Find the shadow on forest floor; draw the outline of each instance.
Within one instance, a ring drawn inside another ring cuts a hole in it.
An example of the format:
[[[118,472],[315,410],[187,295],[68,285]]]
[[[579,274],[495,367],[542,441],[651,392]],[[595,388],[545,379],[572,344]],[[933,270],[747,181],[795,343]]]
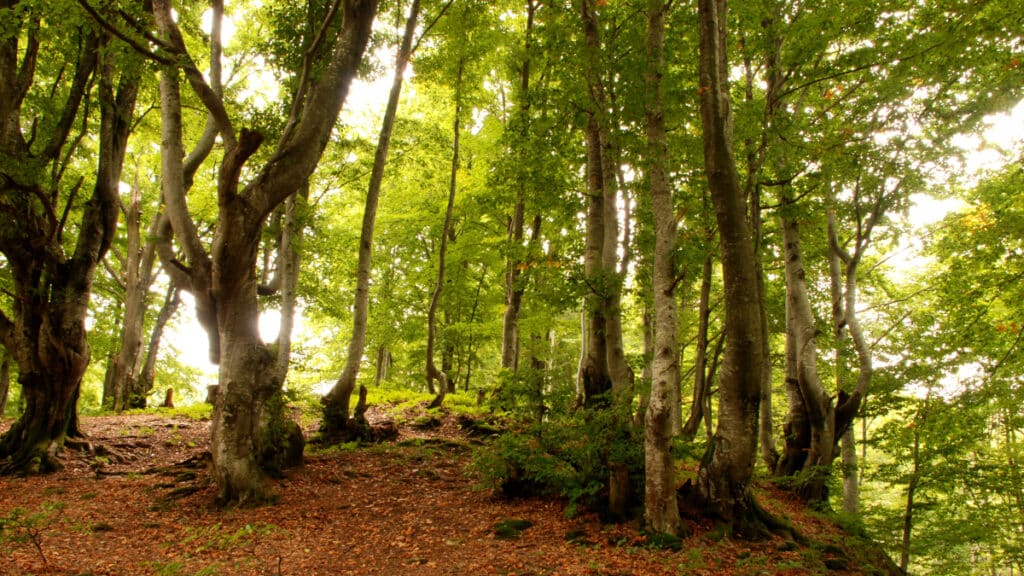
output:
[[[692,534],[678,551],[657,549],[631,524],[604,526],[593,513],[566,519],[563,502],[557,499],[504,500],[477,488],[468,468],[473,443],[452,415],[429,427],[400,426],[397,441],[362,447],[348,445],[308,451],[305,465],[275,483],[281,499],[274,505],[248,509],[219,509],[213,506],[214,492],[203,456],[209,437],[209,421],[176,416],[139,414],[82,418],[83,429],[92,442],[110,445],[129,458],[124,462],[106,462],[101,458],[65,454],[65,470],[46,476],[0,479],[0,574],[300,575],[440,574],[679,575],[874,573],[849,545],[851,538],[826,520],[805,513],[782,491],[759,487],[757,496],[770,512],[790,519],[812,543],[804,547],[779,539],[756,543],[736,542],[716,536],[709,523],[690,520]],[[0,432],[10,426],[10,419],[0,422]]]

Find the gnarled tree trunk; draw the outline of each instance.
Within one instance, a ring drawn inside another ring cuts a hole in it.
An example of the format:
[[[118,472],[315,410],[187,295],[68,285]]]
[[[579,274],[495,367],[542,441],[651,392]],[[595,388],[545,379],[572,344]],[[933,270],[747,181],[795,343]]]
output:
[[[0,246],[13,280],[12,318],[0,311],[0,340],[17,363],[25,412],[0,439],[0,472],[33,473],[61,468],[58,456],[68,435],[76,433],[76,407],[81,381],[90,358],[85,321],[95,270],[109,248],[115,232],[118,213],[118,187],[139,84],[139,66],[130,60],[121,63],[120,78],[104,49],[105,39],[85,29],[69,84],[44,88],[52,94],[65,94],[63,101],[53,101],[57,118],[33,119],[32,144],[22,132],[21,106],[33,86],[35,67],[40,48],[61,51],[61,47],[43,46],[39,27],[29,26],[0,40],[0,122],[0,242]],[[73,202],[83,182],[70,185],[60,180],[75,148],[69,137],[94,78],[98,84],[99,109],[98,162],[91,197],[84,203],[81,219],[72,225],[58,215],[66,210],[57,201]],[[35,134],[36,125],[53,127],[49,133]],[[71,242],[62,237],[76,229],[77,237]],[[73,243],[73,254],[65,255],[65,245]],[[18,41],[28,38],[26,46],[19,50]]]
[[[262,144],[263,135],[244,129],[236,133],[219,88],[219,29],[224,5],[214,1],[210,82],[193,65],[167,0],[154,0],[153,7],[160,32],[171,51],[161,73],[163,187],[168,217],[189,266],[174,260],[166,246],[160,253],[176,282],[195,296],[198,316],[210,338],[211,360],[220,364],[219,383],[214,396],[211,448],[220,503],[260,502],[272,496],[265,472],[259,467],[256,447],[264,403],[280,390],[283,375],[277,367],[277,359],[259,337],[256,266],[261,232],[268,215],[305,183],[317,166],[365,50],[378,3],[374,0],[343,0],[327,11],[316,34],[317,42],[310,41],[285,128],[269,159],[246,186],[239,189],[244,165]],[[179,67],[210,114],[224,148],[217,183],[219,213],[211,251],[207,253],[187,206],[181,127],[181,102],[178,83]]]

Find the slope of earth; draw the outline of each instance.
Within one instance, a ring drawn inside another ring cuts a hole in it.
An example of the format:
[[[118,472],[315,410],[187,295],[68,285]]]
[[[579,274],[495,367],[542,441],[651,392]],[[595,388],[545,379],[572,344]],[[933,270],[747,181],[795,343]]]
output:
[[[871,574],[869,569],[851,569],[858,562],[842,544],[847,537],[823,520],[801,515],[796,507],[764,491],[760,496],[774,513],[790,516],[812,543],[799,545],[779,539],[757,543],[734,542],[713,536],[708,525],[698,525],[679,551],[654,549],[632,525],[605,526],[589,514],[566,519],[563,502],[551,499],[503,500],[476,488],[467,467],[472,455],[470,444],[451,419],[428,433],[403,428],[397,442],[359,448],[344,446],[308,454],[305,465],[276,482],[280,500],[274,505],[245,509],[219,509],[213,506],[214,491],[202,457],[209,433],[209,422],[148,414],[82,418],[83,428],[92,443],[114,449],[103,457],[67,453],[65,470],[51,475],[0,479],[0,574],[309,575],[386,575],[423,574],[586,575]],[[188,460],[195,467],[174,465]]]

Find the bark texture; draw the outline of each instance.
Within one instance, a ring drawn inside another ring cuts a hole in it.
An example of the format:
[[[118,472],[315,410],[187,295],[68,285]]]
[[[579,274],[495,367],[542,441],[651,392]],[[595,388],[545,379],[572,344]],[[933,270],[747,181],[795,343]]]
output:
[[[726,6],[724,0],[700,0],[698,4],[700,27],[700,85],[705,167],[718,224],[724,286],[726,347],[721,368],[718,425],[699,469],[697,483],[699,497],[712,513],[740,536],[758,536],[758,508],[750,492],[750,485],[756,452],[764,357],[762,342],[762,302],[758,296],[754,247],[746,214],[746,202],[740,186],[732,144],[732,124],[728,90],[728,61],[726,55]]]
[[[258,463],[257,447],[264,404],[280,390],[283,376],[273,353],[259,338],[256,268],[261,231],[269,214],[306,182],[318,163],[364,53],[378,4],[375,0],[343,0],[328,10],[319,26],[310,27],[315,40],[310,40],[286,125],[267,163],[252,171],[256,175],[242,187],[243,168],[262,143],[263,135],[244,129],[236,132],[219,91],[219,27],[224,5],[214,2],[211,44],[213,59],[209,84],[193,63],[166,0],[154,0],[153,7],[160,32],[169,48],[172,65],[164,66],[161,76],[163,188],[169,221],[187,264],[177,261],[166,247],[160,253],[176,282],[195,296],[198,318],[210,337],[210,359],[220,364],[219,383],[214,395],[211,450],[220,503],[260,502],[272,497],[266,476]],[[185,194],[187,188],[182,139],[179,70],[207,109],[224,149],[217,180],[218,218],[210,253],[206,251],[189,212]]]
[[[0,439],[0,473],[40,473],[61,468],[58,457],[68,434],[76,433],[76,406],[81,380],[90,359],[85,323],[96,268],[110,247],[118,217],[118,187],[139,84],[139,64],[129,56],[115,69],[111,53],[105,51],[106,39],[84,27],[67,75],[57,79],[58,85],[39,87],[48,93],[50,108],[40,117],[22,118],[22,107],[33,86],[40,50],[60,51],[63,47],[44,44],[37,15],[29,14],[16,22],[25,27],[0,39],[0,140],[0,248],[11,274],[13,297],[5,312],[0,312],[0,340],[16,362],[26,411]],[[98,87],[98,150],[95,180],[77,223],[61,215],[87,184],[81,180],[71,183],[62,180],[68,163],[75,157],[78,136],[71,134],[75,125],[90,108],[83,106],[94,82]],[[32,126],[29,138],[21,129]],[[60,42],[59,35],[44,40]],[[49,128],[36,134],[36,126]]]
[[[457,178],[460,160],[460,147],[462,100],[462,87],[465,62],[461,59],[458,66],[455,91],[455,111],[452,128],[453,136],[452,158],[446,208],[440,236],[440,245],[438,251],[438,268],[436,281],[428,311],[426,362],[426,378],[428,386],[433,393],[433,384],[436,380],[438,385],[435,397],[429,406],[433,408],[440,407],[449,391],[449,381],[448,370],[438,370],[434,362],[434,352],[436,341],[436,317],[444,286],[447,245],[452,224],[454,205],[457,187]]]
[[[673,391],[678,389],[680,377],[677,335],[677,311],[674,290],[676,274],[675,257],[676,229],[674,204],[667,174],[667,148],[661,85],[664,57],[664,18],[667,7],[662,0],[649,0],[647,10],[648,19],[647,40],[646,87],[648,98],[645,114],[646,120],[650,188],[654,215],[655,237],[653,284],[654,300],[654,355],[652,359],[652,380],[645,425],[645,514],[648,527],[657,532],[675,535],[679,531],[680,523],[675,484],[675,465],[671,450],[675,430],[672,424]]]

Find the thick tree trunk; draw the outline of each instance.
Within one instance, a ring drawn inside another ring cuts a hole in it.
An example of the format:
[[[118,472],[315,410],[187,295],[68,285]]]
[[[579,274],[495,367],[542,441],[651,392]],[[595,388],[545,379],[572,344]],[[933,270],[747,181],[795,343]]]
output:
[[[649,0],[648,7],[646,90],[649,99],[645,110],[648,151],[648,169],[654,217],[655,237],[653,285],[654,307],[654,350],[651,389],[645,424],[645,505],[646,523],[653,531],[674,535],[679,531],[680,523],[675,484],[675,464],[671,449],[675,430],[672,425],[672,389],[678,390],[680,377],[677,335],[678,322],[674,290],[676,274],[675,257],[676,229],[674,204],[667,174],[667,148],[661,82],[663,72],[664,16],[667,8],[663,0]]]
[[[351,396],[356,384],[365,348],[369,309],[370,276],[372,271],[373,238],[378,204],[395,119],[405,71],[412,53],[412,42],[419,14],[420,0],[413,0],[401,43],[396,56],[396,68],[379,135],[364,210],[359,247],[353,318],[353,331],[348,347],[346,361],[341,374],[332,389],[323,399],[323,416],[321,431],[327,437],[335,436],[348,429]]]
[[[726,349],[721,370],[718,427],[699,468],[697,484],[699,495],[709,509],[737,534],[752,537],[761,535],[758,510],[750,491],[750,485],[756,453],[764,357],[762,342],[762,302],[758,296],[754,247],[746,215],[746,204],[739,182],[732,146],[732,125],[728,91],[728,63],[726,55],[726,9],[724,0],[700,0],[698,6],[700,25],[700,83],[705,165],[718,225],[725,295],[725,321]]]
[[[260,502],[272,497],[266,475],[258,463],[257,446],[264,403],[279,391],[283,380],[275,357],[259,338],[256,266],[261,232],[268,216],[306,181],[317,167],[365,50],[376,11],[376,0],[344,0],[336,5],[340,13],[329,10],[322,25],[311,23],[312,34],[321,28],[332,32],[317,50],[307,50],[290,115],[270,159],[241,191],[238,186],[246,163],[262,144],[262,135],[244,129],[236,133],[219,92],[219,29],[223,6],[215,1],[211,38],[212,63],[209,83],[189,59],[181,59],[185,76],[209,112],[218,131],[225,152],[219,168],[217,187],[219,213],[211,251],[208,255],[187,206],[185,195],[187,175],[182,159],[181,108],[177,69],[165,67],[161,75],[163,185],[168,217],[189,265],[186,269],[164,250],[160,253],[174,279],[196,297],[198,317],[210,337],[211,359],[221,364],[218,388],[213,392],[214,412],[211,426],[214,475],[220,503]],[[166,0],[153,0],[154,13],[163,38],[181,55],[188,52]]]
[[[25,409],[20,418],[0,439],[0,473],[35,473],[61,468],[57,457],[68,433],[77,433],[76,404],[82,379],[90,358],[85,324],[95,270],[109,248],[116,229],[118,213],[118,187],[138,89],[138,67],[132,62],[125,62],[116,88],[114,65],[102,55],[102,42],[91,35],[81,51],[70,96],[65,107],[66,129],[55,132],[52,149],[42,155],[43,164],[58,161],[90,76],[97,74],[100,113],[96,178],[91,196],[84,206],[71,257],[65,259],[61,236],[66,230],[53,228],[62,224],[34,212],[39,208],[29,203],[7,203],[30,195],[26,191],[36,190],[36,197],[45,202],[49,195],[34,184],[19,185],[14,175],[0,174],[4,207],[0,246],[13,276],[15,298],[13,321],[0,311],[0,339],[17,362]],[[6,165],[28,154],[25,140],[6,131],[21,127],[2,125],[0,129],[0,164]],[[0,96],[0,116],[17,117],[15,110],[4,110],[10,103]],[[19,56],[5,51],[0,52],[0,67],[6,67],[10,58]],[[51,183],[57,191],[63,186],[57,180]],[[50,215],[57,213],[54,205],[46,208]],[[25,212],[10,221],[18,209]]]

